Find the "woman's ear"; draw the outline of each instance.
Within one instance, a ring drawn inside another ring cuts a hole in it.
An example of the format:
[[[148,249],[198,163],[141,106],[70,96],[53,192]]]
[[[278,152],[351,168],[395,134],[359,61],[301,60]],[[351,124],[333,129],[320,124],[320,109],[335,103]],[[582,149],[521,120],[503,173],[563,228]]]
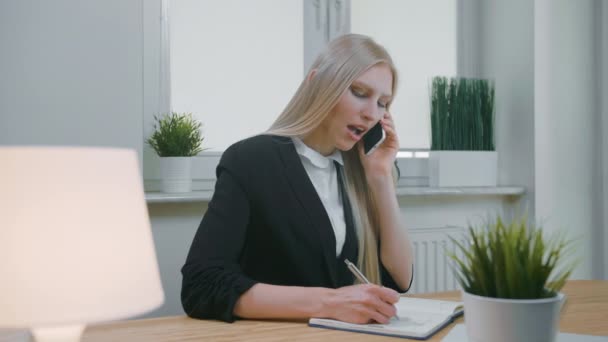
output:
[[[312,69],[308,75],[307,78],[307,83],[309,83],[315,76],[317,72],[317,69]]]

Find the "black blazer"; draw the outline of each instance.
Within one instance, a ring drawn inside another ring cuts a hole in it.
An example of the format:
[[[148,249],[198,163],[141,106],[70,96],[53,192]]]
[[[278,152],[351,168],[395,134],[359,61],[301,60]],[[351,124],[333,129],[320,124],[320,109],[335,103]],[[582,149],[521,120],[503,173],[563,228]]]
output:
[[[233,308],[240,295],[259,282],[278,285],[303,286],[336,288],[353,284],[354,280],[343,262],[344,257],[352,261],[357,260],[357,241],[352,226],[352,215],[345,215],[348,229],[345,244],[341,255],[336,258],[335,251],[336,242],[330,220],[320,199],[305,170],[290,138],[266,135],[260,135],[235,143],[224,152],[216,171],[217,179],[214,193],[192,243],[186,262],[182,269],[183,280],[181,296],[183,308],[188,315],[195,318],[214,318],[230,322],[234,321]],[[381,269],[383,284],[398,291],[402,291],[386,271],[382,265]]]

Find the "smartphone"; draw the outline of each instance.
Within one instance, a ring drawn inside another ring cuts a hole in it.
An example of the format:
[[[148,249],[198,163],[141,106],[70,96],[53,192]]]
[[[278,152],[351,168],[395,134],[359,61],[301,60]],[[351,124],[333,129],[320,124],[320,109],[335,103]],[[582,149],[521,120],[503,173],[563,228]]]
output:
[[[381,125],[380,121],[375,125],[363,136],[364,150],[365,154],[368,155],[372,153],[376,148],[382,144],[386,137],[386,134]]]

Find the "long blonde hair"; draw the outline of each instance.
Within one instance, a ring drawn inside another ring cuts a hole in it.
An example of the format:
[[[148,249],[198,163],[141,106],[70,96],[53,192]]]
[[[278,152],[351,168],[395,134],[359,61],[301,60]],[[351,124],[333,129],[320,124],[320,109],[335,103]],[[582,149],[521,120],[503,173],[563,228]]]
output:
[[[266,133],[276,135],[303,138],[317,128],[332,110],[341,96],[362,73],[373,66],[382,63],[389,67],[393,77],[392,92],[394,97],[397,81],[397,72],[392,60],[386,50],[367,36],[356,34],[347,34],[332,40],[314,62],[308,73],[315,69],[314,77],[303,80],[290,102]],[[372,200],[371,193],[368,188],[364,171],[357,148],[343,153],[345,182],[353,213],[353,218],[358,241],[358,266],[371,282],[381,284],[381,279],[378,254],[378,230],[379,224],[378,211]]]

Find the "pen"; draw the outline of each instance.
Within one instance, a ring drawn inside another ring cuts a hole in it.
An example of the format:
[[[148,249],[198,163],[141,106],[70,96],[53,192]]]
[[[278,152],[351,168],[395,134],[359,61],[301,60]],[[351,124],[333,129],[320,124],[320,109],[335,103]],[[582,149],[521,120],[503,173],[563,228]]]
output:
[[[344,260],[344,261],[349,269],[361,283],[370,284],[370,282],[361,272],[354,264],[347,259]]]
[[[371,283],[362,273],[354,264],[347,259],[344,260],[344,261],[348,268],[361,283],[369,284]],[[395,318],[399,320],[399,317],[396,313]]]

